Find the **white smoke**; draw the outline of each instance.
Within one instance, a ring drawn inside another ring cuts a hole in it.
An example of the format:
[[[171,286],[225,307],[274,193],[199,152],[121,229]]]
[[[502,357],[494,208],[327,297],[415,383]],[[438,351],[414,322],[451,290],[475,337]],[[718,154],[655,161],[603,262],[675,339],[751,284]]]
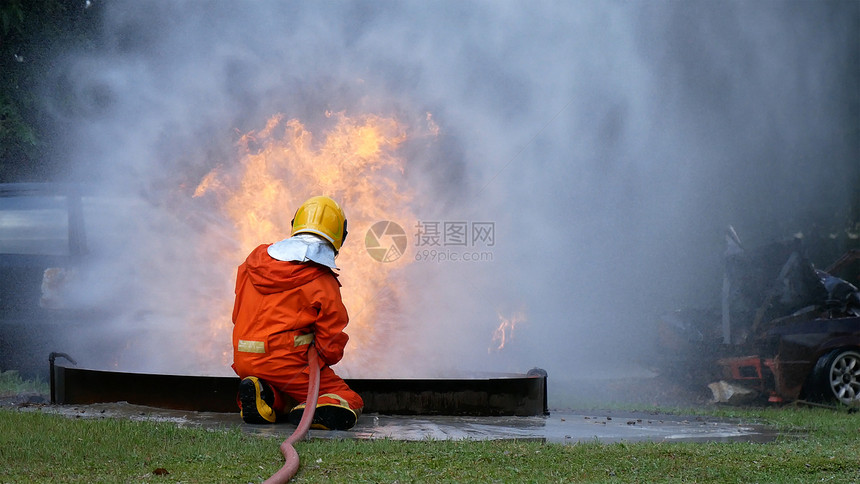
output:
[[[577,375],[648,359],[656,314],[683,303],[703,304],[717,297],[722,234],[727,224],[767,241],[846,207],[858,173],[856,142],[845,126],[857,93],[857,2],[592,2],[365,2],[324,4],[308,2],[114,2],[104,5],[104,51],[61,58],[47,85],[65,87],[50,100],[70,130],[65,142],[78,170],[71,177],[88,180],[131,199],[133,210],[119,211],[126,226],[106,247],[98,247],[103,235],[91,229],[90,240],[106,257],[88,290],[89,298],[117,307],[117,321],[139,341],[129,355],[163,360],[159,368],[172,368],[188,340],[190,319],[184,301],[201,297],[230,306],[235,267],[211,267],[195,247],[221,231],[209,209],[174,197],[178,185],[194,186],[214,165],[235,163],[235,136],[261,127],[276,112],[314,126],[327,110],[394,115],[408,125],[422,123],[429,111],[442,134],[434,141],[406,143],[407,176],[418,192],[413,210],[423,222],[493,222],[495,235],[491,262],[413,262],[403,275],[409,294],[401,332],[389,339],[393,373],[437,375],[456,370],[524,371],[537,365],[556,375]],[[488,352],[500,316],[520,311],[526,315],[502,350]],[[350,367],[349,348],[342,368],[353,378],[392,370]],[[163,333],[186,339],[179,345],[164,342]],[[405,257],[414,257],[422,247],[412,246]],[[351,241],[360,250],[361,233]]]

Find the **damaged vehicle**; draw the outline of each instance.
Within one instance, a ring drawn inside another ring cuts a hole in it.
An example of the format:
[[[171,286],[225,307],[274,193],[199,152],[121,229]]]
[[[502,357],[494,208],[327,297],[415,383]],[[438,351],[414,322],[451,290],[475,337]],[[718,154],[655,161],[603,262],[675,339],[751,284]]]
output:
[[[658,323],[658,343],[665,354],[674,355],[671,361],[664,361],[662,367],[675,377],[696,385],[708,384],[716,402],[741,403],[763,399],[775,403],[805,400],[860,406],[860,292],[856,286],[860,256],[860,249],[850,250],[824,270],[818,269],[807,259],[801,237],[796,237],[753,250],[745,250],[731,227],[728,233],[720,308],[708,310],[678,310],[663,316]]]
[[[45,362],[49,352],[60,345],[62,330],[75,325],[84,326],[92,321],[91,314],[81,315],[59,307],[58,298],[64,285],[86,258],[88,253],[81,188],[77,185],[56,183],[0,183],[0,371],[15,369],[27,378],[47,378]]]

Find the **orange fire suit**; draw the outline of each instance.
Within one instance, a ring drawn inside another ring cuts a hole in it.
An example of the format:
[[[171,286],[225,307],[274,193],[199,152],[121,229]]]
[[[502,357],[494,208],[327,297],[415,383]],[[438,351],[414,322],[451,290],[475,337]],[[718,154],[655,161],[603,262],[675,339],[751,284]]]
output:
[[[353,410],[360,412],[364,404],[362,399],[329,367],[341,360],[348,337],[344,330],[348,322],[348,314],[341,300],[340,285],[336,275],[330,268],[311,262],[302,263],[276,260],[267,253],[268,243],[255,248],[238,270],[232,319],[234,324],[232,339],[234,358],[233,368],[239,377],[255,376],[270,384],[275,391],[275,401],[272,407],[279,414],[288,413],[293,402],[285,401],[284,395],[297,402],[306,402],[309,376],[307,351],[312,340],[320,356],[320,395],[318,404],[346,404]]]

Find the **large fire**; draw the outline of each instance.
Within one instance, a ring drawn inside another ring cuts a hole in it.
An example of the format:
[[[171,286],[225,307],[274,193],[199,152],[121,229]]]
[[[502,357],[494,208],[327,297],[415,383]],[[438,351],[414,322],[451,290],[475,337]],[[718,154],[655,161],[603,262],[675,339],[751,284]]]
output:
[[[408,256],[392,262],[381,262],[368,255],[364,245],[365,232],[377,221],[392,221],[405,228],[413,227],[416,221],[410,207],[412,197],[404,178],[404,160],[397,155],[397,148],[406,138],[406,131],[395,119],[372,115],[351,118],[342,113],[325,113],[331,124],[319,139],[299,121],[278,115],[271,118],[262,130],[245,134],[239,141],[241,159],[238,168],[229,169],[219,166],[205,176],[195,191],[194,197],[211,197],[224,215],[235,225],[237,245],[221,254],[232,267],[237,266],[253,248],[262,243],[272,243],[289,236],[291,219],[297,207],[308,197],[325,194],[339,201],[349,220],[349,235],[338,257],[344,302],[350,313],[350,345],[343,364],[347,366],[358,365],[363,368],[374,368],[380,363],[375,356],[383,352],[365,350],[384,343],[395,327],[400,285],[392,279],[392,271],[408,263]],[[229,341],[230,317],[220,314],[212,324],[214,333],[228,333],[223,337]]]

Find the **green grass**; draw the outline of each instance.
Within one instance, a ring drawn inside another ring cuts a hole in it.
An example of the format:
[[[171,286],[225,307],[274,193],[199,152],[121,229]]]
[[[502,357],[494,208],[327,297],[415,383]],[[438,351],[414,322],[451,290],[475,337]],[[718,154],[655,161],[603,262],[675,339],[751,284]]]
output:
[[[785,435],[770,443],[585,443],[569,445],[505,441],[425,441],[420,442],[331,440],[304,441],[296,445],[303,463],[294,482],[752,482],[860,482],[860,415],[823,409],[785,408],[781,409],[719,410],[718,416],[738,418],[745,422],[771,425]],[[261,482],[282,466],[284,460],[278,449],[279,439],[247,435],[235,429],[219,431],[179,427],[175,424],[109,419],[73,419],[57,415],[5,409],[0,412],[0,482]],[[154,475],[155,469],[164,469],[170,474]]]
[[[17,371],[10,370],[8,371],[0,371],[0,396],[14,395],[30,393],[45,395],[50,394],[50,388],[47,382],[39,380],[22,380]]]

